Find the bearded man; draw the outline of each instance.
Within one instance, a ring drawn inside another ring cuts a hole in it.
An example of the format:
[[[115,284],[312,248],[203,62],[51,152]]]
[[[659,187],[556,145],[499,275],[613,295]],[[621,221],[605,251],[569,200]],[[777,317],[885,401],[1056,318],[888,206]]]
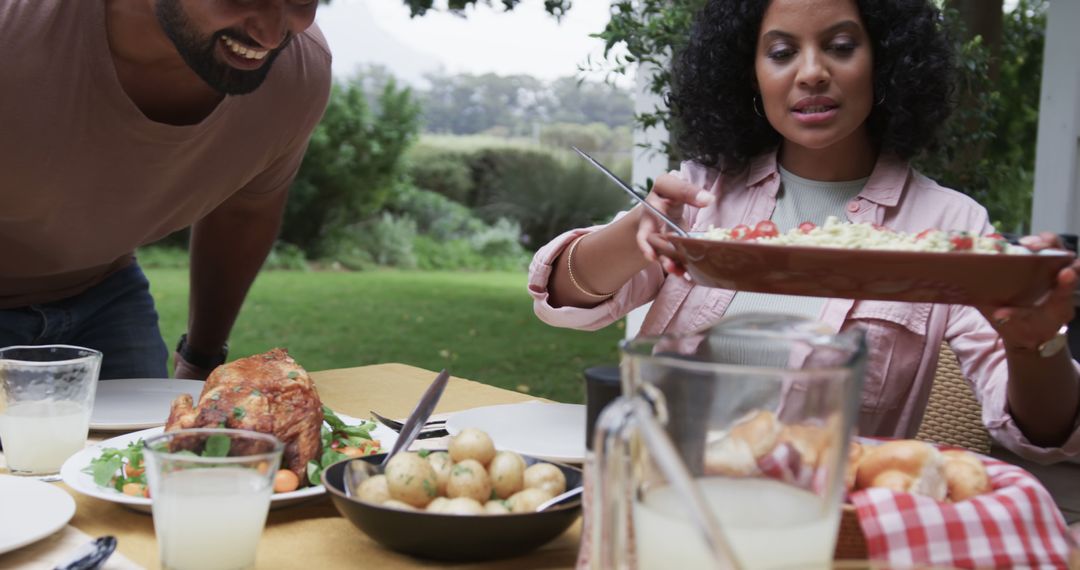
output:
[[[225,358],[227,338],[249,288],[278,234],[288,189],[300,165],[310,135],[325,109],[331,83],[329,48],[314,22],[318,0],[0,0],[0,211],[0,346],[23,344],[74,344],[103,351],[101,379],[167,377],[167,351],[146,279],[134,258],[135,249],[191,225],[189,328],[177,348],[176,377],[203,378]]]

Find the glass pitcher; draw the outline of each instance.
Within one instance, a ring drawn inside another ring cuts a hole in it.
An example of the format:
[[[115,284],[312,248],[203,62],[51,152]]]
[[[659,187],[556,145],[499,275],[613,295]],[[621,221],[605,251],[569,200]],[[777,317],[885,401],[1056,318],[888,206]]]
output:
[[[605,409],[597,424],[593,464],[595,487],[591,500],[590,559],[594,568],[827,568],[831,564],[838,528],[849,442],[857,413],[866,348],[861,328],[835,333],[819,322],[786,315],[746,314],[724,319],[709,330],[692,334],[639,338],[621,343],[623,395]]]

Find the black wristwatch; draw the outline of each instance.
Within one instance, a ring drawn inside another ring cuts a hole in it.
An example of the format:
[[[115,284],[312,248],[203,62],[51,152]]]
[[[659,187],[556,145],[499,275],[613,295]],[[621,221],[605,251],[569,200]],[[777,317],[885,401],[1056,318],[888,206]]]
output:
[[[188,363],[201,369],[210,370],[220,365],[225,363],[228,353],[228,345],[226,342],[222,347],[220,353],[216,355],[208,355],[204,353],[199,353],[190,348],[187,342],[187,334],[182,334],[176,347],[176,352]]]

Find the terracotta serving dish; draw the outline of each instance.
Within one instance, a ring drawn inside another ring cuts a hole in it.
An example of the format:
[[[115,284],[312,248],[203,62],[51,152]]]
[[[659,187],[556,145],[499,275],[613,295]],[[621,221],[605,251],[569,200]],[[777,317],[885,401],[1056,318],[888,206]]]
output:
[[[1056,250],[1028,255],[911,252],[767,245],[752,242],[720,241],[670,236],[677,251],[676,259],[683,263],[696,283],[713,287],[745,291],[825,297],[992,306],[1031,306],[1053,287],[1058,271],[1070,264],[1075,256],[1071,252]]]

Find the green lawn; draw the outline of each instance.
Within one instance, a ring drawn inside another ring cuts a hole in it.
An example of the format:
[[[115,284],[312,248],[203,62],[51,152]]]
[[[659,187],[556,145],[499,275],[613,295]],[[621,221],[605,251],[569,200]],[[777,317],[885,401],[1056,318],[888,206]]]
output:
[[[256,353],[278,346],[285,347],[309,371],[388,362],[401,362],[433,370],[449,367],[453,374],[489,384],[566,402],[582,402],[584,394],[581,372],[586,366],[617,363],[617,343],[623,334],[622,323],[594,333],[552,328],[534,316],[524,273],[407,272],[387,271],[345,273],[268,271],[261,274],[252,289],[231,336],[231,359]],[[173,343],[186,328],[188,279],[186,270],[148,269],[161,320],[161,327],[167,343]]]

